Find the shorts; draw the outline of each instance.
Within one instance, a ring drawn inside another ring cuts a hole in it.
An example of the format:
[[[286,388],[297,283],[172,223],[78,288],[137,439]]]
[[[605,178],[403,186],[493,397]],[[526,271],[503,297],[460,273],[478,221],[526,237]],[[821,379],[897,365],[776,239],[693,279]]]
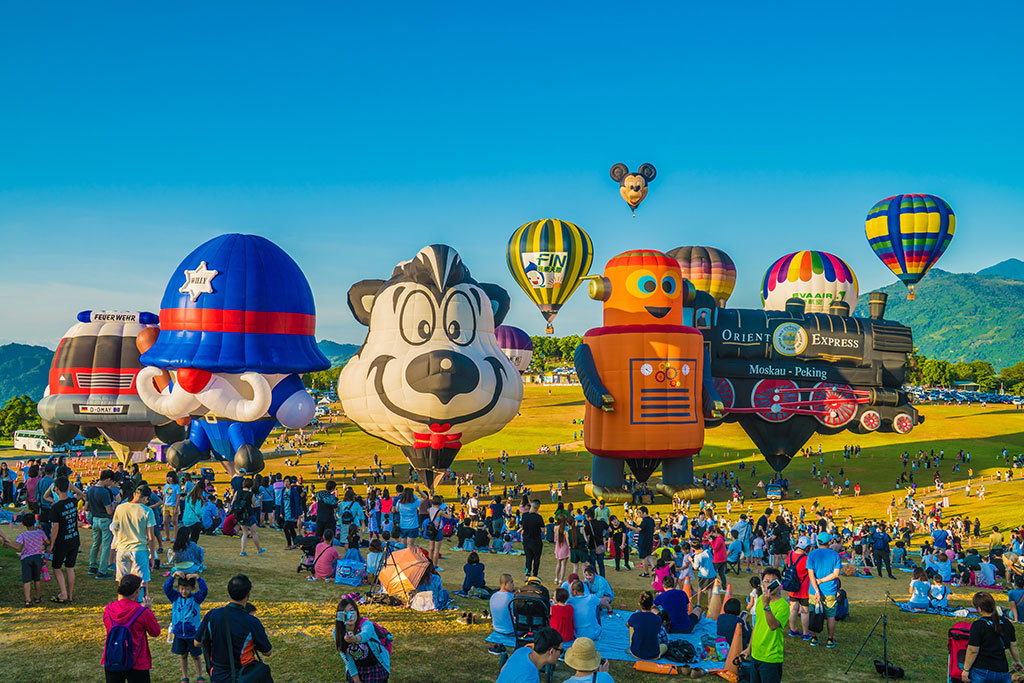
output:
[[[148,549],[144,550],[130,551],[117,551],[116,576],[118,581],[124,576],[128,574],[136,574],[145,582],[150,582],[150,554]]]
[[[704,590],[713,587],[715,582],[718,577],[717,576],[706,578],[698,577],[698,583],[699,589]]]
[[[837,595],[826,595],[824,596],[820,596],[823,600],[823,605],[824,613],[827,618],[834,618],[836,614],[837,600]],[[816,605],[818,604],[819,596],[816,596],[810,600]]]
[[[798,598],[790,596],[788,601],[791,603],[796,603],[805,608],[809,607],[809,598]]]
[[[637,556],[642,560],[652,555],[653,551],[653,542],[649,543],[644,542],[638,546],[638,551]]]
[[[400,528],[400,538],[416,538],[419,536],[418,527],[414,527],[410,528]]]
[[[41,526],[46,523],[50,522],[50,516],[51,508],[47,507],[41,507],[41,505],[37,515],[37,526]]]
[[[574,564],[581,563],[586,563],[590,561],[590,553],[588,549],[577,549],[573,548],[570,553],[570,562]]]
[[[193,657],[198,657],[202,656],[202,647],[194,647],[194,640],[174,636],[171,649],[172,653],[176,655],[189,655]]]
[[[38,515],[39,511],[39,506],[38,502],[27,501],[27,505],[29,512]]]
[[[162,512],[164,517],[169,517],[172,521],[176,519],[178,511],[177,506],[172,506],[162,505]]]
[[[274,505],[273,501],[262,501],[262,512],[268,514],[274,512]]]
[[[40,581],[43,567],[43,555],[32,555],[21,559],[22,577],[22,582],[27,583],[35,581]]]
[[[62,567],[73,568],[75,565],[80,546],[80,541],[76,540],[72,543],[59,543],[54,546],[52,552],[52,568],[57,569]]]

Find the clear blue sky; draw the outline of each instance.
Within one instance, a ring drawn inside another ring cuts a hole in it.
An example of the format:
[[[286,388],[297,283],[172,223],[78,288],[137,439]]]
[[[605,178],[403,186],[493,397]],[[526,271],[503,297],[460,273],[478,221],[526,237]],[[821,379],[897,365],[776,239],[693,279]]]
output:
[[[478,279],[502,283],[514,297],[509,322],[539,334],[543,320],[506,272],[503,252],[509,233],[526,220],[556,216],[585,226],[596,244],[595,270],[624,249],[709,244],[729,251],[740,273],[731,305],[758,305],[762,271],[778,256],[801,247],[833,251],[853,265],[865,292],[895,279],[870,252],[863,235],[863,219],[873,202],[899,192],[927,192],[943,196],[958,214],[958,233],[939,267],[970,272],[1024,252],[1021,6],[950,3],[568,3],[267,3],[20,3],[6,5],[0,33],[0,339],[54,345],[80,308],[157,308],[172,268],[197,244],[225,231],[255,232],[277,241],[305,270],[318,301],[318,336],[355,343],[364,335],[344,305],[347,288],[358,279],[383,276],[426,243],[440,241],[455,245]],[[647,200],[632,219],[607,171],[617,161],[655,164],[659,171]],[[600,321],[600,307],[579,291],[557,320],[558,333],[580,332]]]

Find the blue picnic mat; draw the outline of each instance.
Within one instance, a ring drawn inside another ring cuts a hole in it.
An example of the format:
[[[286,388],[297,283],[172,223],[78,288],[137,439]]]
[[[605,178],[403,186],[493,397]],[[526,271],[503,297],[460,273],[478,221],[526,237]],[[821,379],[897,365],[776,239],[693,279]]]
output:
[[[596,643],[598,650],[603,657],[612,660],[632,662],[640,661],[629,652],[629,632],[626,621],[633,612],[614,610],[612,615],[602,615],[601,620],[602,632]],[[683,640],[690,642],[698,653],[702,652],[701,635],[717,636],[715,622],[708,619],[702,619],[691,634],[669,634],[670,641]],[[510,648],[515,648],[515,638],[492,632],[485,640],[489,643],[503,645]],[[722,669],[723,662],[707,661],[689,665],[711,671]]]
[[[914,608],[910,606],[908,602],[898,602],[897,604],[901,611],[920,614],[930,614],[955,618],[970,618],[970,616],[965,617],[961,617],[955,614],[960,608],[955,609],[949,608],[945,609],[941,608]],[[966,608],[972,615],[977,613],[974,608]]]

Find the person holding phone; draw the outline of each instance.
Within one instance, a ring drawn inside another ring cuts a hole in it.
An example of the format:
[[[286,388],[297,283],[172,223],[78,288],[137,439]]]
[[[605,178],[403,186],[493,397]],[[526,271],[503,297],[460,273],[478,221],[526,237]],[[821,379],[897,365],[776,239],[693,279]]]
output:
[[[608,660],[601,657],[593,640],[585,637],[575,639],[574,643],[564,654],[564,659],[567,666],[575,671],[572,677],[565,679],[564,683],[616,683],[608,672],[609,664]]]
[[[762,594],[756,601],[753,617],[754,623],[750,644],[741,654],[752,661],[752,683],[782,683],[783,655],[784,625],[788,622],[789,608],[788,602],[781,596],[781,575],[778,569],[770,566],[762,571],[761,578]]]

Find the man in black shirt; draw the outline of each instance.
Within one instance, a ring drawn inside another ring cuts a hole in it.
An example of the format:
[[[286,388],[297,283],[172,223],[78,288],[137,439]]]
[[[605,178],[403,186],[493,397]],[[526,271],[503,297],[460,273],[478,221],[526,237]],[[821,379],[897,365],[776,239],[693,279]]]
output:
[[[605,575],[604,559],[605,549],[605,537],[608,527],[604,521],[596,518],[596,509],[592,507],[585,512],[585,524],[587,533],[590,556],[589,564],[596,565],[598,572],[601,576]]]
[[[121,500],[116,475],[110,470],[102,470],[98,483],[88,488],[86,494],[87,511],[92,531],[92,544],[89,557],[89,573],[99,579],[105,579],[112,575],[110,571],[110,551],[113,534],[109,529],[114,507]]]
[[[644,506],[639,509],[643,516],[638,529],[638,556],[642,564],[644,571],[639,575],[643,577],[648,577],[653,569],[655,564],[655,560],[653,554],[653,544],[655,525],[653,518],[650,516],[647,508]]]
[[[317,492],[316,497],[317,508],[315,534],[318,539],[322,538],[323,532],[328,528],[335,529],[337,525],[336,518],[336,511],[339,505],[337,497],[335,494],[336,486],[336,482],[332,479],[326,482],[325,489]]]
[[[77,524],[77,499],[68,496],[70,485],[67,477],[62,476],[55,480],[53,488],[56,493],[56,501],[52,504],[50,517],[51,525],[50,537],[53,543],[52,564],[60,592],[59,596],[51,598],[52,602],[60,603],[72,601],[75,582],[75,573],[74,569],[80,545],[80,539]]]
[[[544,529],[544,520],[538,513],[540,506],[540,500],[532,500],[530,511],[523,514],[521,520],[523,544],[525,556],[525,571],[527,576],[538,576]]]
[[[271,645],[261,621],[246,610],[253,585],[247,576],[240,574],[230,578],[227,586],[230,601],[226,606],[210,610],[203,619],[194,642],[197,647],[201,646],[208,657],[211,667],[211,681],[220,683],[232,681],[232,669],[239,673],[242,667],[241,658],[243,650],[259,652],[268,657],[271,652]]]

